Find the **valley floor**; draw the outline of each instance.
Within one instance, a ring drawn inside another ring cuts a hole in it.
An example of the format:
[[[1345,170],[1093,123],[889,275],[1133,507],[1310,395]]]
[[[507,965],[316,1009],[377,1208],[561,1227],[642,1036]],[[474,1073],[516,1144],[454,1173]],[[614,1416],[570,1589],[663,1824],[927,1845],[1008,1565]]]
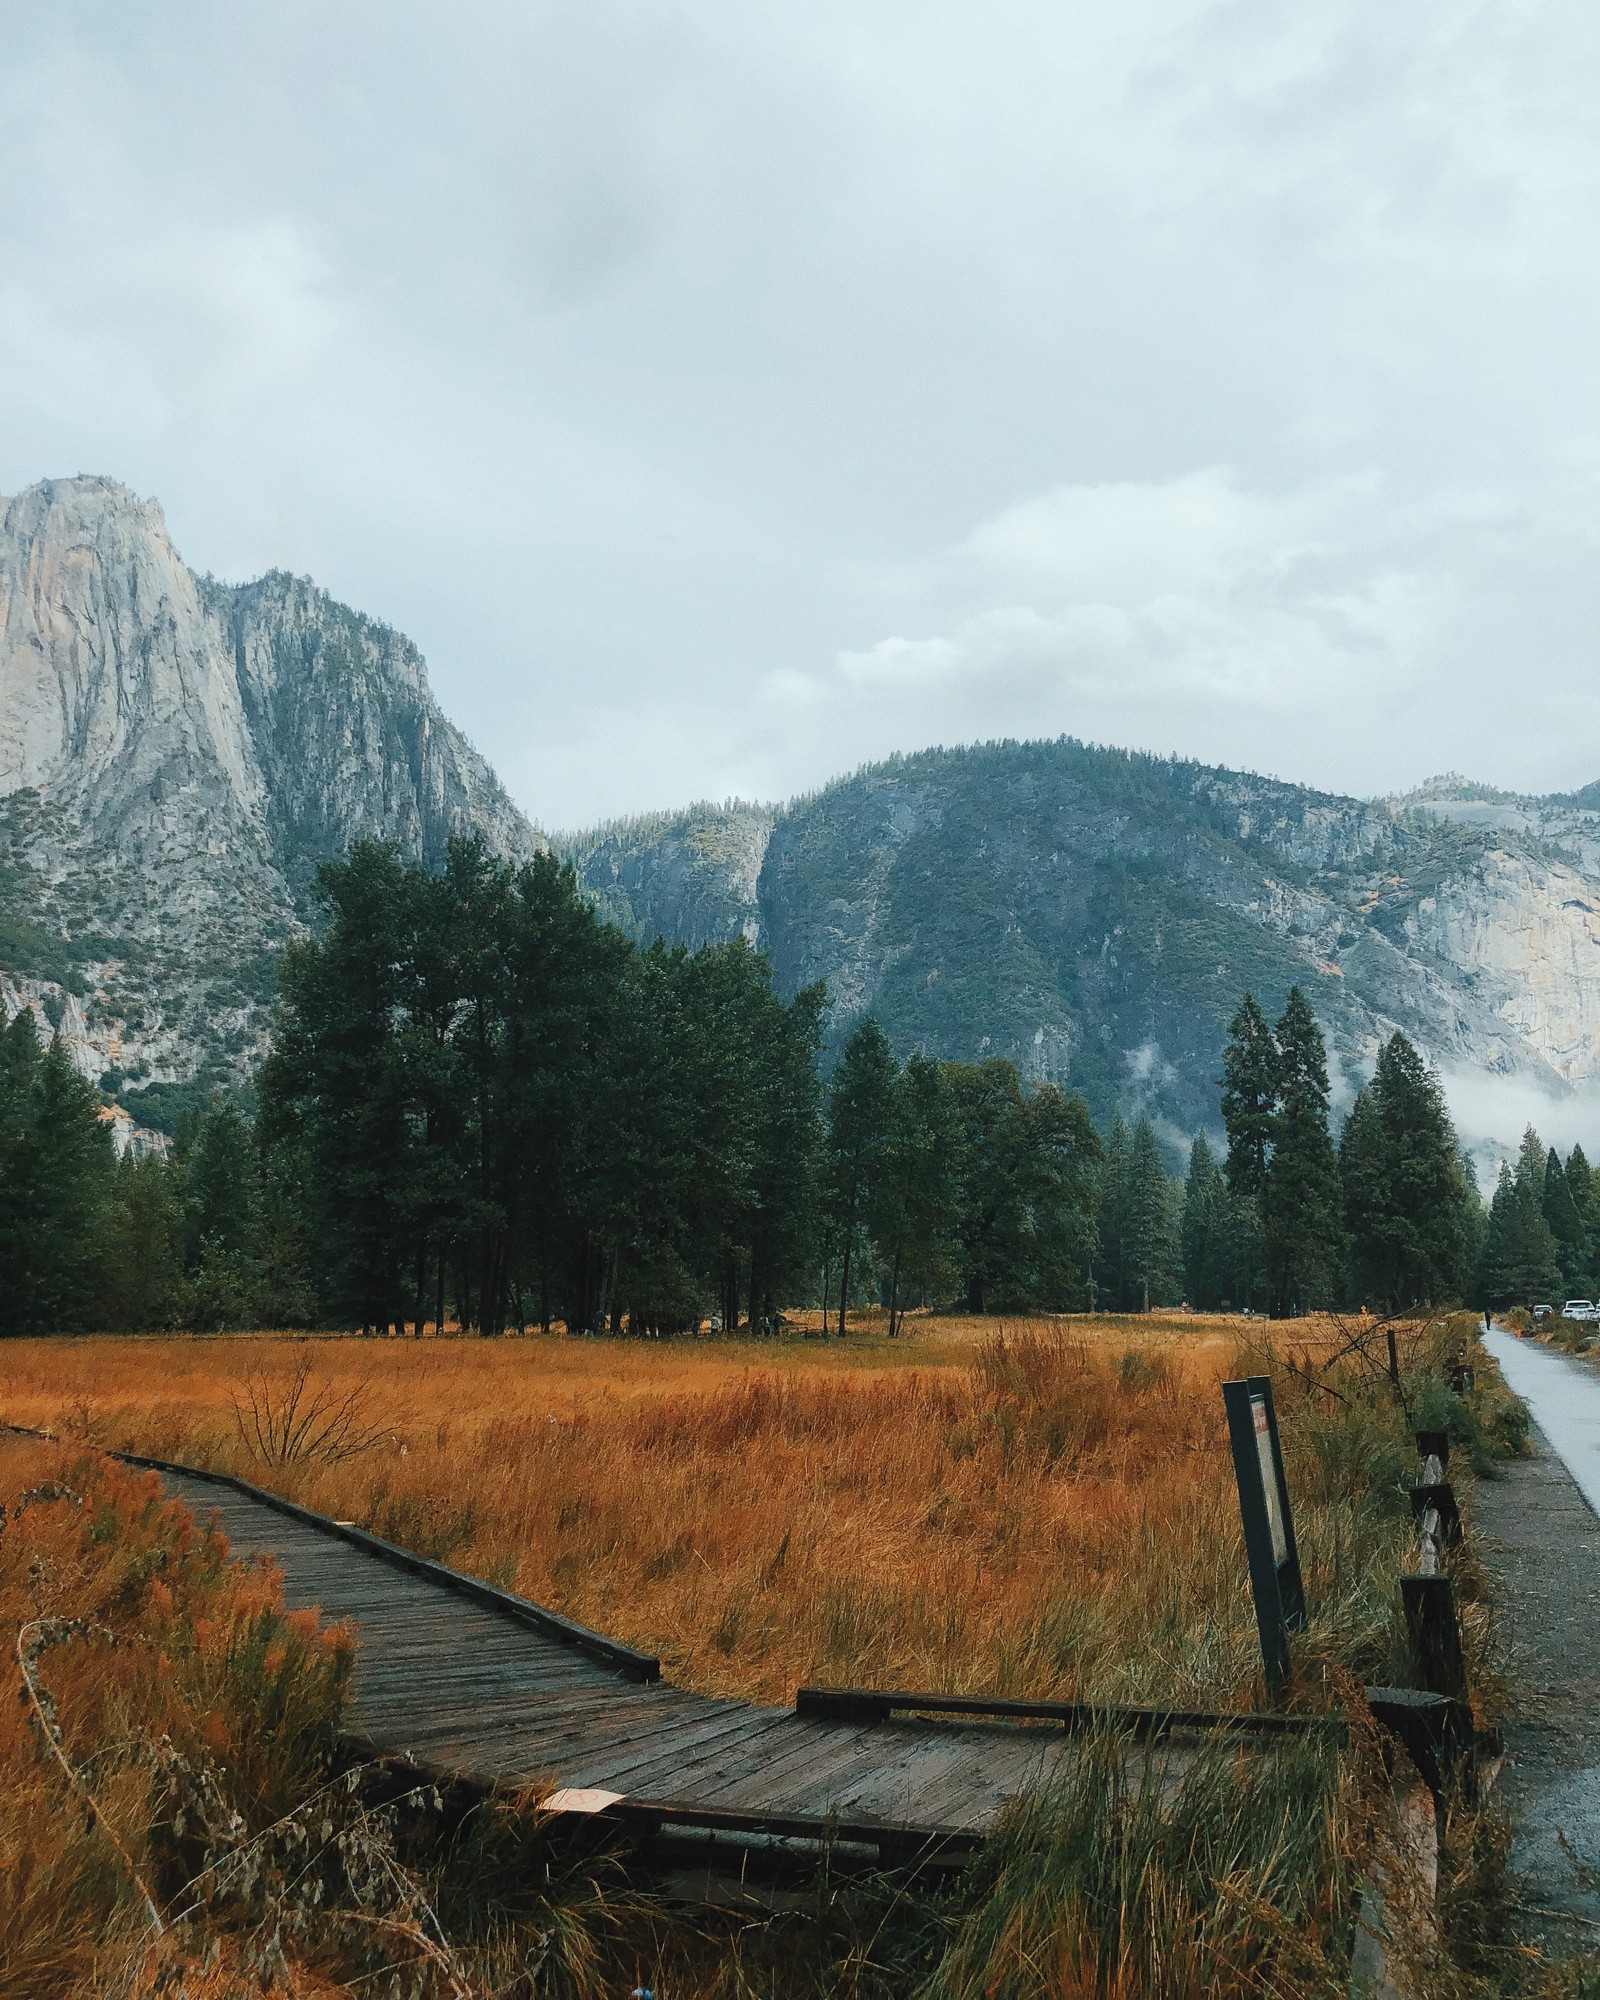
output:
[[[704,1691],[786,1702],[802,1681],[884,1682],[1041,1697],[1066,1691],[1232,1705],[1253,1683],[1255,1633],[1239,1588],[1236,1512],[1217,1383],[1233,1369],[1246,1322],[1175,1314],[1024,1322],[915,1318],[892,1344],[869,1316],[845,1341],[550,1339],[393,1342],[275,1336],[63,1340],[0,1345],[0,1417],[103,1444],[234,1472],[515,1590],[661,1656],[674,1676]],[[1317,1545],[1315,1503],[1303,1532]]]

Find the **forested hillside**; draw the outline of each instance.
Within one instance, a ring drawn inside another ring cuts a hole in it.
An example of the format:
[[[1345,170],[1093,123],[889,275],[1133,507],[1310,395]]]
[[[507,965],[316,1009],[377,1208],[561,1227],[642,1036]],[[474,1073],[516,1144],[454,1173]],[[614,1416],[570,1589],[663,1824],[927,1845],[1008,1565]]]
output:
[[[749,864],[755,809],[709,808],[613,826],[566,847],[599,904],[640,938],[750,935],[769,952],[782,991],[824,977],[835,1000],[834,1038],[870,1011],[900,1054],[916,1048],[961,1061],[1001,1053],[1031,1077],[1071,1084],[1100,1119],[1151,1114],[1173,1150],[1199,1127],[1217,1130],[1217,1081],[1226,1025],[1246,990],[1274,1011],[1298,982],[1329,1038],[1336,1101],[1348,1105],[1388,1035],[1401,1028],[1447,1069],[1523,1076],[1559,1095],[1591,1074],[1600,1050],[1582,994],[1600,966],[1600,816],[1573,802],[1511,802],[1478,786],[1442,785],[1401,806],[1353,800],[1255,776],[1063,740],[924,752],[868,768],[776,813],[758,871]],[[743,831],[737,867],[718,866],[733,824]]]
[[[1485,1215],[1435,1074],[1397,1031],[1336,1136],[1323,1034],[1300,987],[1290,987],[1275,1023],[1249,994],[1228,1021],[1221,1063],[1224,1158],[1197,1137],[1182,1182],[1170,1175],[1150,1117],[1096,1126],[1084,1099],[993,1054],[971,1064],[896,1053],[871,1015],[852,1025],[827,1076],[820,1063],[830,1001],[820,981],[784,998],[765,959],[742,938],[700,947],[637,944],[599,915],[568,866],[547,854],[517,866],[471,841],[452,843],[438,872],[369,841],[316,875],[317,925],[286,952],[272,1045],[255,1078],[256,1114],[222,1092],[180,1120],[171,1153],[117,1160],[98,1096],[24,1008],[0,1034],[0,1333],[318,1324],[400,1332],[541,1327],[665,1336],[703,1328],[773,1333],[794,1308],[819,1308],[822,1333],[844,1334],[865,1305],[886,1307],[891,1335],[910,1308],[960,1306],[971,1313],[1248,1306],[1284,1315],[1341,1303],[1405,1307],[1471,1296],[1501,1304],[1600,1281],[1600,1187],[1577,1150],[1564,1162],[1530,1132]]]

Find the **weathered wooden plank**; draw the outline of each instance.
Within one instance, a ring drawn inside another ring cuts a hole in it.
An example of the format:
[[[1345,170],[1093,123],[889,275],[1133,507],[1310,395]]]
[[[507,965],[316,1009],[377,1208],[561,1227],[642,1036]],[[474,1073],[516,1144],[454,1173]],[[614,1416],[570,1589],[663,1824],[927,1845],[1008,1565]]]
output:
[[[675,1748],[669,1771],[674,1786],[686,1797],[698,1794],[696,1788],[707,1780],[735,1771],[752,1771],[764,1767],[783,1746],[789,1718],[783,1710],[751,1707],[747,1712],[749,1725],[740,1735],[695,1746]],[[657,1795],[659,1788],[650,1769],[641,1766],[631,1774],[633,1791]]]
[[[411,1644],[402,1654],[368,1644],[364,1657],[358,1652],[360,1668],[369,1684],[376,1685],[386,1680],[414,1682],[435,1677],[465,1686],[517,1685],[531,1690],[542,1685],[554,1690],[564,1687],[617,1688],[616,1679],[598,1681],[578,1671],[564,1671],[564,1661],[527,1649],[480,1657],[477,1648],[460,1649],[448,1633],[441,1633],[432,1645]]]
[[[538,1738],[554,1745],[570,1744],[581,1734],[610,1717],[617,1730],[642,1725],[654,1730],[673,1717],[674,1711],[619,1697],[613,1690],[602,1699],[592,1694],[583,1700],[542,1703],[515,1702],[509,1699],[486,1705],[431,1704],[425,1701],[407,1705],[396,1701],[373,1713],[363,1711],[362,1721],[406,1732],[412,1743],[471,1737],[487,1742],[499,1735],[515,1735],[524,1740]]]
[[[702,1803],[825,1814],[832,1790],[854,1775],[891,1759],[901,1747],[900,1741],[871,1724],[844,1725],[799,1723],[791,1719],[785,1732],[770,1739],[766,1756],[757,1768],[736,1776],[707,1774],[696,1786],[696,1797]]]
[[[563,1731],[564,1756],[575,1767],[587,1768],[592,1761],[603,1759],[614,1772],[669,1743],[685,1751],[693,1743],[721,1736],[742,1727],[752,1712],[738,1704],[688,1707],[658,1720],[646,1716],[630,1722],[599,1715],[586,1724]]]
[[[537,1723],[507,1721],[489,1729],[476,1728],[471,1718],[457,1716],[449,1718],[436,1718],[411,1730],[399,1729],[408,1750],[426,1763],[448,1762],[454,1767],[522,1781],[542,1774],[563,1785],[605,1783],[607,1789],[623,1789],[606,1778],[585,1778],[585,1766],[574,1763],[569,1732],[539,1727]],[[660,1732],[654,1723],[647,1722],[639,1734],[642,1741],[654,1741]],[[603,1761],[609,1766],[620,1752]]]
[[[968,1827],[984,1823],[1021,1790],[1038,1781],[1063,1746],[1060,1737],[1037,1745],[999,1743],[987,1746],[933,1735],[909,1748],[903,1756],[864,1773],[835,1791],[837,1809],[882,1818]]]
[[[727,1713],[685,1722],[669,1732],[649,1729],[617,1733],[607,1740],[598,1729],[572,1745],[563,1762],[573,1786],[601,1786],[624,1793],[635,1790],[634,1773],[646,1767],[670,1766],[713,1743],[735,1741],[754,1726],[750,1709],[734,1707]]]

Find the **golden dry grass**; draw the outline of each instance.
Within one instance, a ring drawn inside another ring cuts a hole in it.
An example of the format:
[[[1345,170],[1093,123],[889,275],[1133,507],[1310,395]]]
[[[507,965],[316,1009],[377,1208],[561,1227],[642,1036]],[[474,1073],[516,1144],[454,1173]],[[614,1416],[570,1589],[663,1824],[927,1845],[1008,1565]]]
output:
[[[1143,1320],[923,1321],[893,1345],[870,1329],[842,1344],[551,1340],[380,1343],[259,1337],[31,1342],[0,1349],[0,1415],[133,1450],[232,1470],[510,1588],[661,1656],[671,1675],[705,1690],[783,1702],[804,1682],[872,1683],[1018,1695],[1170,1699],[1227,1706],[1252,1697],[1257,1659],[1217,1382],[1233,1366],[1241,1323],[1161,1314]],[[1318,1438],[1294,1445],[1304,1556],[1325,1601],[1343,1604],[1342,1651],[1379,1649],[1388,1611],[1367,1599],[1376,1517],[1324,1460],[1332,1415],[1312,1413]],[[394,1435],[342,1464],[263,1464],[236,1427],[232,1407],[248,1380],[281,1389],[307,1358],[316,1384],[357,1395],[363,1420]],[[1297,1325],[1296,1345],[1328,1330]]]
[[[0,1348],[0,1419],[47,1424],[68,1439],[57,1447],[0,1437],[0,1504],[64,1471],[95,1496],[91,1508],[31,1507],[0,1538],[0,1619],[12,1630],[53,1611],[110,1625],[119,1641],[64,1644],[45,1659],[71,1753],[168,1912],[186,1900],[172,1814],[147,1751],[164,1740],[227,1777],[253,1825],[327,1798],[326,1765],[295,1753],[297,1713],[325,1747],[337,1722],[337,1659],[313,1625],[277,1614],[271,1574],[231,1566],[153,1482],[82,1449],[92,1441],[226,1467],[514,1587],[663,1655],[689,1683],[785,1701],[808,1679],[1228,1705],[1261,1699],[1218,1378],[1273,1366],[1313,1618],[1298,1648],[1294,1701],[1359,1710],[1358,1681],[1398,1679],[1395,1576],[1411,1529],[1402,1481],[1416,1459],[1387,1383],[1360,1365],[1334,1367],[1329,1396],[1238,1338],[1268,1330],[1162,1316],[1143,1321],[929,1322],[894,1346],[869,1332],[845,1345],[551,1341],[390,1343],[273,1337],[18,1343]],[[617,1875],[573,1874],[514,1800],[420,1866],[449,1937],[450,1977],[434,1964],[423,1990],[599,1995],[647,1984],[668,2000],[1009,1995],[1314,1995],[1341,1988],[1350,1899],[1386,1825],[1368,1763],[1323,1746],[1238,1766],[1227,1752],[1197,1766],[1180,1797],[1121,1793],[1122,1751],[1110,1737],[1062,1792],[1030,1802],[955,1899],[921,1898],[888,1881],[766,1925],[672,1915]],[[0,1996],[142,1995],[178,1975],[195,1998],[363,1990],[396,1962],[372,1957],[374,1915],[347,1868],[281,1968],[251,1956],[284,1930],[300,1862],[233,1899],[215,1897],[168,1947],[152,1947],[136,1892],[17,1712],[0,1730]],[[263,1462],[233,1403],[282,1395],[309,1366],[303,1393],[355,1398],[355,1423],[379,1441],[343,1462]],[[1437,1368],[1461,1326],[1406,1341],[1411,1396],[1444,1394]],[[1488,1365],[1461,1423],[1488,1436],[1498,1396]],[[1272,1329],[1321,1359],[1339,1342],[1337,1326]],[[1488,1990],[1446,1968],[1440,1995]],[[391,1920],[384,1937],[428,1942]]]
[[[227,1799],[270,1820],[305,1791],[332,1744],[349,1651],[340,1635],[320,1631],[315,1613],[284,1614],[272,1574],[229,1562],[220,1539],[203,1534],[182,1506],[164,1501],[154,1476],[121,1469],[92,1454],[0,1436],[0,1622],[10,1660],[8,1695],[31,1681],[34,1697],[0,1702],[0,2000],[48,2000],[51,1995],[148,1994],[180,1986],[200,2000],[240,1993],[241,1935],[218,1934],[223,1950],[197,1966],[153,1913],[155,1904],[210,1904],[212,1881],[194,1876],[200,1823],[181,1834],[173,1801],[208,1771],[224,1772]],[[303,2000],[333,1989],[304,1967],[286,1989]]]

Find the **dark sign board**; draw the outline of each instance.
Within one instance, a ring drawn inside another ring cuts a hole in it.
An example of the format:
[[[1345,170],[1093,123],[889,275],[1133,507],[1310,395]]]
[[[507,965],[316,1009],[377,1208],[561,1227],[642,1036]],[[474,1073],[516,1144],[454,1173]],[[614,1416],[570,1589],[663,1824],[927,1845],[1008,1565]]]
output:
[[[1269,1377],[1224,1382],[1223,1391],[1241,1510],[1242,1524],[1266,1678],[1274,1686],[1286,1677],[1289,1665],[1287,1633],[1305,1626],[1305,1600]]]

